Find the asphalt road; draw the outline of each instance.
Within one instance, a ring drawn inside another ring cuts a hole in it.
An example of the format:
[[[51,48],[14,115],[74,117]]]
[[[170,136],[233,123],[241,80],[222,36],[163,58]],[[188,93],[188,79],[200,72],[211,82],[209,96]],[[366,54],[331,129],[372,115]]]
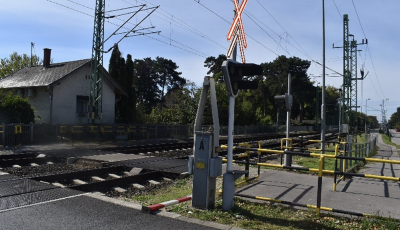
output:
[[[178,229],[206,230],[223,229],[236,229],[227,226],[219,225],[215,225],[215,227],[207,226],[211,224],[203,221],[189,219],[176,216],[168,217],[143,213],[139,210],[128,206],[109,202],[111,198],[103,197],[109,200],[103,200],[85,195],[81,195],[70,198],[14,209],[0,212],[0,229],[4,230],[13,229],[55,229],[60,230],[83,229],[94,229],[98,230],[107,229],[140,229],[142,230],[169,229],[173,230]],[[192,223],[197,221],[199,223]]]

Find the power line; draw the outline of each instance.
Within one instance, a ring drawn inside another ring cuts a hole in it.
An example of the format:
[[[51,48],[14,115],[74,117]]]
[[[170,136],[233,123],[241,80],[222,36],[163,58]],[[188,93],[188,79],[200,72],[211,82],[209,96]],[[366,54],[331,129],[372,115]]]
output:
[[[335,0],[332,0],[336,8],[338,13],[339,13],[340,18],[343,19],[342,16],[342,15],[339,10],[336,4]]]
[[[75,9],[64,5],[53,1],[51,0],[45,0],[47,1],[58,5],[63,7],[74,11],[91,17],[93,18],[94,16],[81,11]],[[206,58],[208,56],[204,56],[204,53],[201,53],[201,55],[192,51],[188,50],[184,48],[179,47],[175,45],[171,45],[172,46],[201,57],[205,57]],[[146,37],[152,38],[154,40],[170,45],[168,43],[150,36],[146,35]],[[91,9],[91,8],[81,4],[77,3],[73,1],[67,0],[73,3],[77,4],[86,8]],[[107,23],[109,23],[118,27],[121,27],[118,24],[107,21]],[[184,46],[191,49],[197,52],[200,52],[188,46]],[[115,18],[115,19],[123,21],[125,21],[121,19]],[[123,27],[121,28],[128,29],[130,28]],[[181,44],[183,43],[180,43],[175,41],[176,43]],[[128,23],[131,24],[133,23]]]
[[[58,5],[69,9],[75,11],[86,15],[91,17],[95,17],[92,15],[90,15],[81,11],[77,10],[67,6],[61,4],[50,0],[45,0],[47,1]]]
[[[370,52],[369,46],[367,43],[367,47],[368,51],[371,61],[375,74],[375,77],[378,83],[378,85],[383,96],[383,98],[386,98],[385,94],[384,94],[380,84],[379,80],[377,76],[376,70],[374,64],[371,53]],[[366,35],[364,30],[360,19],[355,5],[354,0],[352,0],[353,6],[355,10],[358,20],[364,36],[365,39],[366,37]]]
[[[248,12],[244,12],[244,14],[250,18],[250,20],[251,20],[263,31],[276,43],[278,44],[278,46],[282,47],[282,49],[286,51],[286,54],[287,52],[290,56],[290,53],[279,44],[281,43],[279,43],[267,32],[256,22],[249,16],[250,15],[246,13]],[[253,14],[252,16],[254,17]],[[280,38],[282,39],[281,36]]]
[[[170,22],[170,23],[175,25],[183,29],[193,33],[217,45],[224,49],[226,49],[228,48],[224,46],[219,43],[193,27],[189,25],[185,22],[181,20],[172,14],[168,12],[161,8],[160,10],[163,11],[173,17],[176,20],[169,20],[169,16],[157,11],[156,13],[161,15],[165,17],[165,19],[155,15],[155,17],[157,17],[164,21]],[[149,4],[154,5],[154,4],[148,1],[144,0],[141,0]],[[133,4],[124,0],[120,0],[129,4]]]

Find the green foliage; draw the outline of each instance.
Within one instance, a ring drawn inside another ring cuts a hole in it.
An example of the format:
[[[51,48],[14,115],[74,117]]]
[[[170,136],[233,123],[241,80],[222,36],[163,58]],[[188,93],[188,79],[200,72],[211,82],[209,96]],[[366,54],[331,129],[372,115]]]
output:
[[[18,95],[13,95],[11,92],[0,98],[0,122],[3,122],[7,124],[12,123],[23,123],[28,124],[26,123],[34,122],[34,111],[30,104],[28,99],[25,99]]]
[[[137,59],[134,60],[134,77],[137,91],[138,95],[137,94],[138,103],[142,105],[142,109],[144,109],[144,114],[149,114],[155,106],[159,103],[161,99],[160,94],[160,90],[157,84],[157,79],[153,69],[154,61],[150,58],[146,58],[141,60]]]
[[[227,58],[225,55],[221,54],[216,58],[212,56],[211,56],[207,58],[206,59],[204,63],[205,64],[204,66],[210,69],[209,70],[207,73],[208,74],[212,74],[212,75],[215,79],[217,82],[223,78],[222,75],[222,65],[223,61],[227,60]]]
[[[26,54],[19,55],[17,52],[13,52],[10,56],[11,57],[7,58],[0,59],[0,78],[3,78],[25,67],[27,67],[31,66],[31,58]],[[33,66],[41,65],[42,61],[42,60],[35,55],[33,57],[32,55],[32,60]]]
[[[183,73],[175,71],[179,68],[173,60],[166,59],[162,57],[156,57],[156,59],[154,62],[153,69],[155,76],[156,74],[157,83],[161,89],[161,98],[164,99],[165,91],[165,90],[169,91],[173,89],[177,89],[182,87],[186,82],[186,80],[179,76]]]
[[[153,109],[148,117],[148,121],[151,123],[174,124],[194,124],[200,92],[199,88],[192,82],[188,81],[183,87],[169,91],[165,97],[169,104],[161,108],[157,107],[153,108]]]
[[[264,91],[259,95],[264,95],[265,99],[268,103],[273,105],[273,111],[277,111],[279,105],[275,105],[274,96],[279,95],[283,95],[287,93],[288,85],[288,74],[291,73],[291,93],[293,96],[293,104],[291,114],[292,118],[300,117],[300,123],[305,117],[309,118],[314,117],[315,111],[312,106],[306,107],[309,109],[305,110],[305,105],[314,105],[315,95],[316,90],[309,78],[307,71],[310,66],[310,62],[296,57],[292,57],[288,58],[284,56],[280,56],[271,62],[263,63],[260,65],[263,67],[265,79],[260,79],[263,83],[263,88],[258,88]],[[280,113],[280,120],[284,120],[286,113]],[[276,118],[275,113],[274,115],[274,121]]]
[[[388,123],[391,128],[400,129],[400,107],[398,107],[396,112],[392,114],[390,118]]]

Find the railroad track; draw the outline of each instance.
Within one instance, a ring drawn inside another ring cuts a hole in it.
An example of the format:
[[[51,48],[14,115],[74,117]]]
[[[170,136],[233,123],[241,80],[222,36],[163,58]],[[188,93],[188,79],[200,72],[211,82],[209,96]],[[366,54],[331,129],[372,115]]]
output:
[[[179,143],[163,143],[148,145],[124,146],[87,150],[83,149],[79,151],[72,149],[63,151],[59,154],[54,152],[48,151],[27,152],[18,154],[6,155],[0,155],[0,171],[11,173],[9,174],[0,173],[0,202],[8,205],[0,207],[0,211],[27,204],[21,203],[21,199],[32,197],[33,201],[27,202],[40,202],[48,199],[88,192],[98,191],[115,196],[129,196],[171,183],[176,179],[182,177],[181,173],[187,171],[187,156],[192,155],[193,142],[188,141]],[[99,165],[90,165],[80,164],[67,164],[66,161],[69,156],[90,155],[115,154],[116,152],[120,154],[144,156],[136,159],[117,162],[110,162]],[[258,141],[265,141],[262,147],[272,149],[280,148],[280,143],[277,139],[284,137],[284,135],[270,135],[268,136],[244,137],[235,139],[235,143],[247,142],[258,147]],[[319,134],[308,134],[307,139],[319,139]],[[258,160],[258,156],[255,152],[251,157],[251,160]],[[302,142],[299,138],[294,141],[297,146]],[[270,159],[272,155],[262,156],[265,160]],[[226,140],[221,139],[220,144],[226,144]],[[181,151],[177,156],[173,156],[175,151]],[[219,155],[224,156],[227,152],[221,151]],[[235,150],[236,155],[242,153]],[[295,136],[304,136],[304,134],[298,134]],[[156,153],[160,156],[150,156]],[[35,201],[37,197],[41,198]],[[161,155],[169,155],[167,157]]]

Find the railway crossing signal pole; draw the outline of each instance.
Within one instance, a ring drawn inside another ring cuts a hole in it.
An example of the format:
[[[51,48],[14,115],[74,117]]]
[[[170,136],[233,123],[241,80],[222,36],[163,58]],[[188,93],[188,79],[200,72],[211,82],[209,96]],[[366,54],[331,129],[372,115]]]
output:
[[[90,79],[90,90],[88,111],[88,115],[89,123],[95,123],[96,120],[101,123],[102,117],[102,90],[103,68],[103,61],[104,35],[105,4],[105,0],[96,0],[96,4],[94,22],[94,28],[92,48],[91,72]]]

